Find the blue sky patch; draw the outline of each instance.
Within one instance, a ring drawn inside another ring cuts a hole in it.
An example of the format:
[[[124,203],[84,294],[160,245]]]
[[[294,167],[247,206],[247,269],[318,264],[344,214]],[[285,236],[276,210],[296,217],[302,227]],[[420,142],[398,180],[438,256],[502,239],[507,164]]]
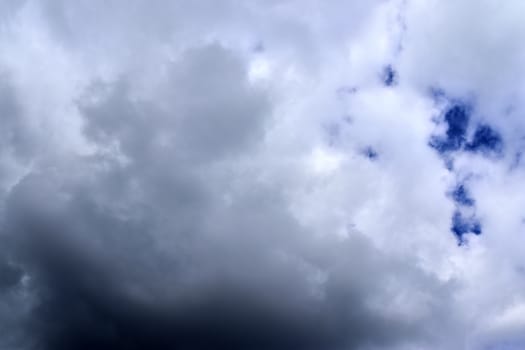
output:
[[[482,234],[482,228],[480,222],[474,217],[466,217],[458,210],[456,210],[453,215],[452,220],[451,226],[451,230],[458,239],[460,245],[464,243],[463,235],[470,233],[478,235]]]
[[[464,144],[466,140],[466,136],[470,115],[470,107],[463,104],[454,104],[444,113],[444,120],[447,124],[447,128],[446,135],[442,136],[432,136],[429,145],[434,148],[441,154],[459,150]]]
[[[484,124],[480,124],[475,131],[471,141],[466,144],[465,150],[472,152],[478,152],[486,155],[490,154],[494,154],[498,155],[502,153],[503,149],[503,143],[501,135],[496,131],[488,125]]]
[[[378,156],[378,152],[375,149],[370,146],[366,146],[362,151],[362,154],[368,158],[368,159],[373,160],[377,159],[379,155]]]
[[[385,85],[389,87],[393,86],[397,84],[397,74],[396,72],[391,65],[387,65],[383,70],[382,76],[382,80]]]
[[[470,195],[464,184],[458,184],[452,192],[451,195],[453,199],[458,205],[467,206],[473,206],[475,203],[475,201]]]

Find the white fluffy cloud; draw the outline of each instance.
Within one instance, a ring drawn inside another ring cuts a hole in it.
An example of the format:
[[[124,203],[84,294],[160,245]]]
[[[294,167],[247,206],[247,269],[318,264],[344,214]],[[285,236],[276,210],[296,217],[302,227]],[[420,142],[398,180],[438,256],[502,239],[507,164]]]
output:
[[[238,1],[1,1],[0,5],[0,348],[5,349],[359,349],[518,349],[525,346],[523,312],[525,303],[523,229],[524,143],[522,58],[524,54],[522,2],[465,1]]]

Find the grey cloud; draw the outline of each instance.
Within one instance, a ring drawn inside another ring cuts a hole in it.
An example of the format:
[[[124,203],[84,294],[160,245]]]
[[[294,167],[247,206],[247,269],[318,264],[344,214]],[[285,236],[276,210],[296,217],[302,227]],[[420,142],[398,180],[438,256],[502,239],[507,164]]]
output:
[[[83,189],[80,184],[66,191],[39,183],[53,177],[46,173],[43,178],[28,178],[19,184],[11,197],[7,221],[13,242],[12,250],[31,278],[29,288],[38,300],[28,332],[38,339],[43,349],[92,348],[109,349],[122,348],[153,349],[182,347],[192,349],[226,348],[299,349],[358,348],[367,344],[378,346],[417,341],[426,332],[432,332],[436,316],[443,313],[441,302],[447,304],[447,287],[404,261],[388,258],[358,237],[345,242],[328,239],[316,239],[288,219],[276,202],[265,200],[262,193],[256,195],[257,206],[242,198],[232,212],[213,217],[213,210],[204,210],[192,226],[191,232],[180,231],[176,223],[161,228],[171,231],[169,237],[159,236],[154,230],[160,224],[155,217],[120,219],[117,213],[97,207],[93,194],[99,191],[97,187]],[[434,305],[420,318],[405,320],[401,314],[387,312],[390,296],[382,290],[410,283],[420,293],[434,294],[441,289],[445,299]],[[44,204],[32,195],[35,186],[44,192]],[[310,281],[319,274],[324,275],[320,281]],[[167,252],[164,244],[171,244]]]
[[[0,116],[2,120],[2,128],[0,131],[0,145],[2,153],[6,155],[12,155],[19,159],[28,159],[34,152],[36,146],[35,133],[32,126],[28,122],[24,113],[21,100],[11,83],[11,79],[7,73],[0,74]]]
[[[449,229],[453,205],[447,195],[452,176],[427,143],[434,130],[431,119],[439,111],[425,92],[440,70],[415,79],[418,56],[433,68],[445,63],[412,32],[407,34],[402,53],[394,57],[392,24],[401,22],[399,11],[409,9],[406,32],[420,22],[409,1],[352,2],[344,1],[156,1],[61,1],[29,1],[7,12],[2,21],[12,20],[0,36],[14,54],[0,60],[0,67],[6,72],[0,83],[0,181],[0,348],[25,350],[98,349],[294,349],[337,350],[478,349],[465,343],[475,331],[481,331],[514,300],[520,301],[519,287],[512,263],[494,257],[483,233],[468,247],[457,248]],[[520,213],[522,201],[513,196],[497,167],[492,175],[468,185],[484,223],[484,232],[494,232],[495,223],[510,222],[502,211],[490,212],[488,202],[507,203],[488,188],[500,186],[514,204],[509,214]],[[337,132],[338,142],[327,142],[326,125],[341,113],[354,121]],[[400,78],[394,89],[384,87],[377,78],[384,65],[393,64]],[[371,145],[382,152],[373,163],[354,153]],[[458,154],[458,169],[496,165],[474,163],[466,154]],[[340,86],[356,86],[357,92],[337,101],[333,93]],[[490,279],[504,295],[499,299],[487,292],[477,292]],[[35,68],[43,56],[51,73],[30,77],[24,72],[45,72]],[[79,143],[53,141],[73,134]],[[23,57],[35,52],[34,68]],[[35,93],[31,79],[41,79],[40,88]],[[500,232],[520,232],[519,227],[509,226]],[[264,50],[253,51],[254,43],[262,43]],[[490,316],[480,316],[484,305]]]
[[[157,100],[144,101],[133,101],[129,99],[130,88],[125,79],[105,88],[107,96],[86,96],[87,102],[80,105],[86,120],[88,137],[100,142],[118,142],[123,153],[139,161],[155,161],[164,155],[187,158],[193,161],[202,158],[206,160],[241,151],[246,151],[250,144],[261,140],[264,132],[264,121],[269,118],[270,111],[269,100],[265,93],[247,83],[244,65],[232,53],[215,43],[208,46],[188,50],[179,61],[171,65],[168,70],[168,80],[158,92]],[[102,99],[94,105],[89,104],[90,99]],[[101,88],[105,86],[94,85]]]
[[[2,261],[0,264],[0,290],[7,289],[17,285],[21,281],[22,275],[22,270],[14,265],[7,261]]]
[[[432,328],[437,320],[444,318],[450,287],[407,262],[374,248],[363,236],[343,239],[318,234],[298,224],[287,208],[286,190],[277,184],[267,184],[237,168],[239,159],[256,153],[265,136],[266,124],[271,120],[268,97],[247,83],[243,65],[226,49],[213,45],[189,50],[172,68],[153,99],[137,99],[132,78],[107,85],[92,85],[78,105],[85,120],[85,134],[98,150],[94,155],[53,160],[48,159],[16,185],[10,193],[6,206],[4,242],[29,279],[23,289],[36,300],[24,332],[35,341],[35,349],[161,349],[170,348],[203,349],[221,348],[236,349],[359,349],[371,346],[387,348],[393,344],[422,343],[435,336]],[[402,314],[403,305],[388,305],[401,286],[414,285],[412,301],[423,312],[414,316]]]

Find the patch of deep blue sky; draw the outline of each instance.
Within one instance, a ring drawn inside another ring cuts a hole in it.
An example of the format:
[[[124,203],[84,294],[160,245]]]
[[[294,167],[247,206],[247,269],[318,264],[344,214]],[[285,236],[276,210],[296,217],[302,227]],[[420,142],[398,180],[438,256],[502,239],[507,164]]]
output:
[[[440,154],[444,154],[448,152],[459,150],[464,144],[466,140],[466,136],[469,120],[470,108],[468,105],[460,104],[453,104],[445,113],[443,119],[447,126],[446,135],[432,136],[430,141],[430,145],[437,150]]]
[[[472,126],[471,121],[474,106],[461,101],[448,100],[443,90],[437,89],[431,89],[431,97],[437,102],[446,102],[447,107],[437,122],[445,124],[446,130],[444,135],[433,135],[428,144],[437,151],[446,161],[449,169],[453,170],[452,159],[450,155],[461,151],[479,154],[483,156],[490,156],[501,157],[503,153],[503,140],[500,134],[488,124],[482,123]],[[469,192],[466,183],[459,182],[449,194],[456,207],[451,219],[451,230],[458,240],[458,245],[464,245],[465,241],[465,235],[471,233],[477,235],[482,234],[482,227],[480,221],[475,215],[475,201]],[[382,77],[384,85],[390,87],[396,84],[397,76],[393,67],[389,65],[384,68]],[[474,128],[474,132],[469,138],[469,128]]]
[[[440,103],[447,106],[441,116],[435,122],[445,124],[446,130],[444,134],[438,135],[432,135],[428,144],[437,151],[446,162],[449,170],[453,171],[453,154],[460,152],[467,152],[489,157],[503,157],[503,140],[500,133],[488,124],[480,123],[472,125],[471,117],[474,109],[471,104],[458,100],[449,99],[443,90],[431,88],[430,95],[436,103]],[[478,235],[482,233],[482,225],[475,215],[475,201],[469,192],[466,183],[459,182],[449,194],[456,207],[451,220],[451,230],[458,240],[459,245],[465,244],[465,235],[470,233]],[[398,74],[392,65],[386,65],[381,72],[381,81],[385,87],[395,87],[398,82]],[[379,156],[377,150],[370,145],[360,149],[359,153],[374,162]],[[334,145],[335,141],[340,137],[340,127],[332,125],[326,129],[330,145]],[[338,97],[356,93],[358,88],[343,86],[336,91]]]
[[[362,155],[371,160],[373,160],[377,159],[379,155],[377,151],[372,147],[370,146],[366,146],[368,147],[363,148],[361,152]]]
[[[462,206],[470,207],[474,206],[475,202],[475,201],[471,196],[467,189],[465,184],[461,183],[459,183],[453,190],[451,193],[451,196],[455,203]]]
[[[473,136],[472,140],[465,145],[465,150],[473,152],[478,152],[487,155],[493,154],[496,155],[501,155],[503,152],[503,144],[502,139],[500,134],[493,129],[489,125],[483,124],[477,125],[477,127]]]
[[[383,69],[382,76],[382,80],[385,86],[391,87],[397,84],[397,80],[398,78],[397,73],[394,69],[392,65],[388,65]]]
[[[503,155],[503,140],[499,132],[489,125],[485,123],[481,123],[475,126],[474,132],[468,140],[468,134],[473,107],[469,104],[459,101],[451,101],[439,121],[446,124],[446,129],[445,135],[433,135],[429,142],[430,146],[437,150],[443,156],[462,150],[487,156],[494,156],[498,157]],[[444,94],[439,90],[433,90],[431,93],[434,99],[440,99],[444,98]]]
[[[451,230],[458,239],[458,244],[461,245],[465,244],[466,242],[464,235],[470,233],[472,233],[479,236],[482,232],[482,227],[480,221],[473,215],[467,215],[463,214],[461,210],[456,209],[453,214],[451,222]]]
[[[456,206],[456,207],[451,220],[451,231],[456,236],[459,245],[463,245],[465,241],[464,235],[470,233],[478,235],[482,233],[482,229],[480,221],[476,218],[474,210],[475,202],[464,182],[459,182],[449,194]]]
[[[490,157],[501,157],[503,154],[503,140],[499,132],[498,132],[488,124],[480,123],[474,126],[470,125],[473,111],[473,107],[465,102],[457,101],[450,101],[443,114],[437,121],[445,124],[446,130],[445,135],[434,135],[430,138],[429,145],[433,148],[446,160],[449,165],[449,169],[453,170],[451,155],[457,152],[468,152]],[[451,220],[451,230],[457,238],[460,245],[465,243],[464,235],[470,233],[478,235],[482,233],[482,227],[480,221],[476,217],[474,213],[475,200],[470,194],[465,183],[458,183],[455,188],[451,191],[450,196],[455,203],[456,207]],[[441,90],[431,90],[432,97],[436,100],[447,98]],[[468,131],[473,127],[474,131],[470,137]],[[471,208],[470,211],[464,209]]]

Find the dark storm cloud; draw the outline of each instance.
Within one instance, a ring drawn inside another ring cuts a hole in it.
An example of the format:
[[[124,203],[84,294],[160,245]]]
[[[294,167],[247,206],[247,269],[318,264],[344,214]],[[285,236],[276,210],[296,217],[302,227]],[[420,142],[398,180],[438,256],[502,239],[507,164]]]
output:
[[[0,291],[2,291],[13,287],[20,283],[23,273],[22,269],[14,265],[10,262],[5,259],[3,256],[0,262]]]
[[[96,207],[92,194],[99,188],[70,188],[68,192],[39,182],[53,177],[45,173],[45,179],[28,178],[17,187],[10,199],[8,228],[15,237],[12,248],[31,279],[29,288],[38,300],[27,332],[39,342],[38,349],[155,349],[176,348],[199,349],[290,349],[358,348],[364,344],[385,345],[402,342],[405,337],[418,338],[434,326],[433,321],[426,326],[418,323],[431,321],[426,319],[406,320],[401,316],[375,309],[374,299],[383,293],[382,289],[394,283],[410,283],[420,291],[445,292],[446,288],[406,262],[386,259],[363,240],[355,239],[345,242],[312,239],[303,231],[301,242],[295,240],[292,232],[300,230],[269,203],[258,195],[257,215],[251,209],[231,214],[228,227],[224,228],[205,211],[202,215],[216,228],[206,233],[195,221],[193,232],[179,232],[177,225],[170,227],[176,248],[168,254],[155,244],[162,240],[154,235],[154,224],[147,224],[148,220],[122,220],[113,212]],[[290,242],[257,232],[256,222],[246,228],[245,217],[255,215],[262,217],[269,230],[289,237]],[[317,291],[308,280],[314,275],[311,270],[320,269],[327,275]],[[44,191],[44,201],[53,203],[52,208],[33,196],[34,186]],[[435,317],[444,312],[439,305],[431,305]],[[240,207],[249,206],[250,202],[240,202]],[[319,254],[319,247],[328,254]],[[249,240],[258,240],[254,246]]]
[[[262,181],[254,170],[240,166],[258,152],[272,115],[267,93],[248,84],[243,64],[228,50],[217,44],[188,49],[179,59],[170,64],[166,77],[153,94],[143,97],[131,76],[110,83],[94,82],[78,103],[88,141],[98,150],[90,156],[46,158],[12,188],[6,203],[2,240],[9,263],[4,264],[6,288],[18,288],[22,296],[14,301],[19,313],[2,316],[1,323],[16,325],[19,335],[8,341],[15,347],[47,350],[84,349],[358,349],[368,346],[384,347],[430,341],[433,329],[448,313],[450,285],[421,270],[413,260],[389,257],[358,234],[346,239],[318,234],[298,224],[289,211],[285,187]],[[402,312],[405,302],[428,311],[411,316]],[[406,299],[393,304],[400,286],[411,286]],[[27,312],[21,305],[32,306]]]

